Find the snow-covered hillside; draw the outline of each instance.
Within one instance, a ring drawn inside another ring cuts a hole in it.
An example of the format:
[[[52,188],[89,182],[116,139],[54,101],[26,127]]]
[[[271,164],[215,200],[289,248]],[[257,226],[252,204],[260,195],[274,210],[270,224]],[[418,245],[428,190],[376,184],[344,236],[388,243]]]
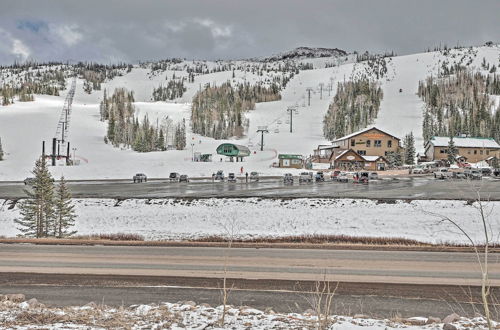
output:
[[[182,61],[171,66],[166,70],[153,70],[150,63],[134,66],[132,70],[103,83],[100,90],[88,94],[83,91],[83,80],[78,78],[69,135],[70,142],[81,165],[72,167],[60,166],[50,169],[56,177],[63,174],[69,179],[114,178],[127,178],[138,172],[143,172],[152,177],[164,177],[173,171],[185,173],[194,176],[209,175],[220,169],[228,172],[257,171],[263,174],[279,174],[286,171],[270,168],[279,153],[291,153],[309,156],[319,144],[327,144],[322,132],[323,118],[334,95],[337,83],[363,74],[375,79],[367,62],[355,63],[353,55],[338,57],[302,58],[270,62],[254,61],[209,62],[201,61]],[[175,121],[185,119],[189,129],[190,103],[194,94],[206,84],[221,84],[227,81],[234,82],[265,83],[284,73],[275,69],[285,65],[287,61],[309,65],[314,69],[302,70],[291,79],[281,93],[283,98],[279,101],[257,104],[256,109],[247,113],[249,127],[244,138],[227,141],[249,146],[252,152],[244,163],[230,163],[216,155],[215,150],[220,143],[227,142],[192,134],[188,129],[186,150],[143,153],[120,149],[104,143],[107,124],[99,121],[99,104],[103,97],[103,88],[110,93],[116,88],[123,87],[134,91],[139,118],[146,112],[153,123],[167,116]],[[422,114],[423,102],[416,94],[419,81],[431,75],[437,75],[443,66],[459,63],[480,70],[484,58],[491,65],[499,65],[500,46],[485,46],[386,58],[387,74],[379,78],[384,95],[375,125],[400,137],[412,131],[416,138],[418,151],[423,150],[422,125]],[[0,136],[5,154],[5,160],[0,162],[0,180],[19,180],[29,176],[35,160],[40,153],[42,140],[49,141],[54,137],[66,90],[59,97],[53,96],[35,95],[35,102],[17,102],[8,106],[0,106]],[[194,82],[186,83],[186,91],[183,96],[171,102],[152,102],[152,90],[174,77],[188,77],[188,70],[200,65],[209,70],[225,65],[235,69],[194,75]],[[214,155],[212,164],[191,162],[192,152],[210,153]],[[256,133],[258,126],[268,126],[269,133],[264,136],[264,152],[259,149],[260,135]],[[287,108],[295,105],[299,112],[293,115],[293,134],[289,131]],[[0,83],[16,80],[0,71]],[[313,88],[309,107],[307,88]],[[334,86],[330,92],[328,85]]]

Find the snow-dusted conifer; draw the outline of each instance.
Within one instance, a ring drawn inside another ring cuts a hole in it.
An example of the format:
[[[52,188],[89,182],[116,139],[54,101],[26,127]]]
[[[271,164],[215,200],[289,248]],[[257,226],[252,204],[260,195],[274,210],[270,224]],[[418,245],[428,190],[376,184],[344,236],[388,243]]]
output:
[[[74,226],[76,217],[74,206],[71,202],[71,194],[66,184],[66,182],[63,175],[56,190],[56,195],[54,205],[54,209],[55,217],[53,233],[55,237],[62,238],[70,236],[76,233],[76,231],[71,231],[70,228]]]
[[[416,152],[415,147],[415,140],[412,132],[411,132],[405,136],[403,144],[404,144],[404,159],[405,163],[409,165],[413,165],[415,162],[415,156]]]
[[[36,163],[33,171],[34,177],[34,181],[32,185],[32,189],[26,189],[25,192],[28,197],[19,204],[21,217],[14,221],[19,225],[18,229],[22,232],[21,236],[40,238],[50,236],[53,230],[54,216],[54,188],[53,179],[50,173],[44,155]]]

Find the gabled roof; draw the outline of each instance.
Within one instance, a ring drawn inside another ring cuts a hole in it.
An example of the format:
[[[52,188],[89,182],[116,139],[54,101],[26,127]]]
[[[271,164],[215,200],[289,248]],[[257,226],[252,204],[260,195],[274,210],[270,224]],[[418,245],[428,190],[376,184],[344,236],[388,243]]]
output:
[[[338,154],[335,158],[335,160],[336,160],[342,156],[349,151],[355,151],[351,149],[346,149],[348,150],[345,150]]]
[[[492,138],[468,137],[453,137],[453,141],[456,147],[469,148],[487,148],[500,149],[500,145]],[[451,137],[445,137],[433,136],[428,142],[428,144],[431,144],[436,147],[447,147]]]
[[[279,154],[278,157],[280,159],[301,159],[302,161],[303,157],[304,156],[297,154]]]
[[[343,137],[337,139],[331,142],[333,143],[345,140],[356,136],[364,133],[373,129],[374,129],[380,132],[395,138],[395,139],[400,140],[399,138],[394,135],[388,133],[379,129],[374,126],[370,127],[368,127],[364,129],[350,134]]]
[[[382,157],[383,158],[382,156],[369,156],[361,155],[361,157],[365,159],[367,161],[372,162],[376,161],[380,158]]]

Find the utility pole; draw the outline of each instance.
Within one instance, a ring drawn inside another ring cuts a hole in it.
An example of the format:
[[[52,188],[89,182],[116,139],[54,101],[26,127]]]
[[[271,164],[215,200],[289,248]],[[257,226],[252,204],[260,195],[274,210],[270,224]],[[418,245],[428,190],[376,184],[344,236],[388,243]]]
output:
[[[308,93],[308,106],[310,106],[311,93],[313,90],[313,88],[309,87],[307,87],[306,90]]]
[[[333,89],[334,78],[332,77],[330,77],[330,87],[329,85],[330,89],[329,91],[329,95],[330,97],[330,93]]]
[[[293,131],[293,115],[296,110],[296,107],[294,106],[289,106],[287,109],[287,111],[290,115],[290,133],[294,132]]]
[[[324,83],[320,83],[319,85],[320,89],[320,101],[322,98],[322,94]]]
[[[264,141],[264,133],[269,133],[267,126],[258,126],[258,128],[257,133],[261,132],[261,149],[259,150],[263,151]]]

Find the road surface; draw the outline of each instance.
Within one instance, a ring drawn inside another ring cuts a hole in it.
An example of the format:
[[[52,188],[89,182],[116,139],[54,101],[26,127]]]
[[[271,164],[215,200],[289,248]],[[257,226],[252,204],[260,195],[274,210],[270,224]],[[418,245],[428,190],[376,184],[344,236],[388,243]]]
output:
[[[309,281],[317,281],[325,274],[330,280],[346,282],[420,284],[461,285],[479,285],[480,273],[474,253],[452,252],[394,251],[364,250],[259,249],[245,248],[175,247],[84,246],[75,246],[3,244],[0,247],[0,272],[22,272],[31,273],[156,276],[172,276],[216,278],[222,277],[227,253],[227,277],[242,279]],[[493,253],[490,268],[492,285],[500,287],[500,263],[497,263],[498,255]]]
[[[11,244],[1,244],[0,249],[0,293],[10,293],[21,292],[53,305],[84,304],[91,301],[113,305],[188,300],[215,305],[220,303],[220,289],[226,252],[229,284],[233,289],[230,302],[236,305],[248,305],[258,308],[272,307],[276,311],[287,312],[292,311],[299,312],[309,308],[307,299],[316,281],[325,279],[339,283],[335,299],[335,313],[369,313],[374,316],[389,317],[398,313],[403,316],[430,315],[442,317],[457,309],[473,316],[469,292],[477,299],[480,274],[473,253],[354,250],[264,249],[236,248],[180,247],[76,246],[51,246]],[[500,267],[497,255],[493,253],[491,267],[492,286],[500,286]]]
[[[372,181],[367,185],[362,184],[329,182],[306,184],[300,184],[296,181],[293,185],[285,185],[280,179],[272,178],[250,183],[240,182],[236,183],[203,181],[193,181],[189,183],[177,183],[159,180],[136,184],[127,181],[111,180],[81,182],[72,182],[68,184],[75,198],[196,198],[223,197],[229,198],[250,197],[290,198],[301,197],[348,198],[397,199],[476,199],[476,189],[480,189],[483,198],[493,200],[500,200],[500,180],[489,177],[479,181],[471,182],[463,180],[439,180],[429,177],[402,177],[400,178],[386,178]],[[22,198],[26,196],[24,192],[25,187],[22,183],[0,182],[0,198],[5,199]]]

